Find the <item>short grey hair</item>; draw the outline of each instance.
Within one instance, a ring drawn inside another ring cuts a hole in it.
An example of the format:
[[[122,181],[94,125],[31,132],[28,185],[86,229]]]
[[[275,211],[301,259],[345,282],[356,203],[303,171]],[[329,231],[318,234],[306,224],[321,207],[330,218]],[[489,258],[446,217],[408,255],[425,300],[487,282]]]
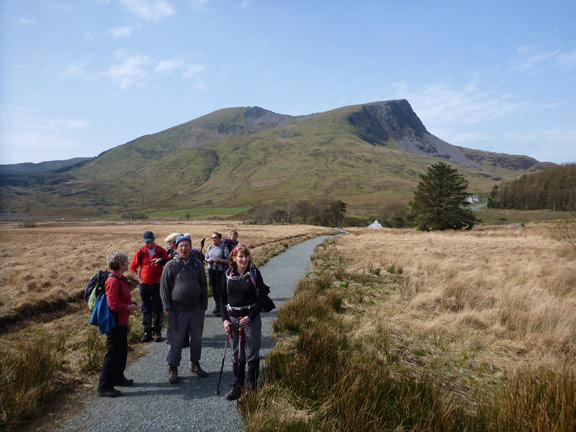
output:
[[[107,256],[107,263],[110,269],[112,270],[116,270],[116,271],[120,269],[120,265],[125,262],[128,262],[128,258],[127,254],[121,251],[117,251],[110,252]]]

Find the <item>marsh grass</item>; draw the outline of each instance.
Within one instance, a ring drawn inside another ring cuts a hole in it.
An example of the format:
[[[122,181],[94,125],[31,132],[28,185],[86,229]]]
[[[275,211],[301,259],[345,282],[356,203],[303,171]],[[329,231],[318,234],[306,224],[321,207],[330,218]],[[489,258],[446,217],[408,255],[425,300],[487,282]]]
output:
[[[263,387],[243,410],[247,430],[374,431],[536,431],[573,432],[576,428],[576,292],[574,288],[575,258],[564,245],[555,240],[547,227],[528,227],[521,231],[494,228],[462,233],[418,233],[406,230],[357,230],[315,250],[315,271],[299,282],[295,296],[280,310],[274,328],[279,339],[269,356]],[[382,246],[378,254],[365,259],[361,252],[375,243]]]
[[[0,394],[0,424],[9,429],[24,420],[35,416],[42,411],[47,401],[61,389],[61,384],[58,379],[58,372],[62,365],[64,342],[63,334],[52,335],[45,333],[24,342],[19,350],[10,350],[2,349],[0,361],[0,384],[2,388]]]

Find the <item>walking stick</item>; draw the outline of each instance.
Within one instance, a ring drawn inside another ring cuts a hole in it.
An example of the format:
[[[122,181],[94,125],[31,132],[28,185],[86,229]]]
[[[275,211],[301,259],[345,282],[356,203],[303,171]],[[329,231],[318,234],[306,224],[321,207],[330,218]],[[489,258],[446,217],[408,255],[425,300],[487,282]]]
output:
[[[226,341],[225,344],[225,348],[221,366],[219,378],[217,387],[217,391],[216,394],[219,395],[220,393],[220,386],[222,377],[223,369],[225,361],[227,348],[229,340],[230,334],[231,333],[227,333]]]

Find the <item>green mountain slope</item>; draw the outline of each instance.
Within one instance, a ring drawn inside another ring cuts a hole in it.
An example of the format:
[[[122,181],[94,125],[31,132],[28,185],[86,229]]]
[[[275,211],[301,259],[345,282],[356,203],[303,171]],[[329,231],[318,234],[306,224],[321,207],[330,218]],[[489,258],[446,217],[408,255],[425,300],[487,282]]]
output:
[[[12,187],[4,191],[2,197],[2,210],[35,213],[62,213],[89,214],[95,211],[117,213],[200,207],[247,207],[290,200],[329,198],[345,201],[353,210],[380,208],[390,201],[407,202],[422,173],[439,158],[455,164],[468,178],[472,193],[486,193],[500,178],[512,178],[546,166],[537,162],[527,165],[525,156],[497,155],[453,146],[430,134],[405,99],[345,107],[322,113],[299,117],[276,114],[258,107],[223,109],[158,133],[144,136],[109,150],[87,163],[69,171],[65,182],[37,187]]]

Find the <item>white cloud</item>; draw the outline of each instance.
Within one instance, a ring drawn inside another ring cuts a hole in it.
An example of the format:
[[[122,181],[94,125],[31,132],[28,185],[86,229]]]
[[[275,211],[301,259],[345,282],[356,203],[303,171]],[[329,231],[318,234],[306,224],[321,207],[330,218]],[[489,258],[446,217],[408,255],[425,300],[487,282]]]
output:
[[[37,19],[33,18],[27,18],[26,17],[19,19],[18,23],[28,25],[33,25],[37,23]]]
[[[564,52],[559,49],[549,50],[544,50],[536,46],[520,46],[517,50],[517,56],[510,60],[510,69],[522,72],[528,72],[533,74],[537,74],[549,71],[562,72],[569,72],[576,68],[576,50],[568,52]]]
[[[461,88],[453,87],[445,83],[425,85],[419,88],[411,88],[406,82],[399,82],[392,86],[396,98],[407,99],[427,126],[436,127],[449,124],[462,123],[472,124],[502,118],[522,112],[530,108],[532,104],[528,102],[514,102],[513,98],[507,93],[496,95],[489,91],[479,89],[477,83],[470,83]]]
[[[186,79],[190,78],[196,75],[207,68],[203,65],[196,64],[192,64],[187,66],[182,76]]]
[[[205,10],[205,9],[208,4],[208,0],[189,0],[189,2],[194,9],[199,10]]]
[[[174,70],[182,67],[184,62],[180,59],[165,59],[167,60],[162,60],[158,62],[154,70],[156,72],[165,72],[172,71]]]
[[[25,161],[36,162],[59,159],[69,159],[70,155],[85,156],[80,149],[81,144],[73,135],[90,126],[91,122],[83,119],[67,118],[53,118],[41,116],[37,109],[29,107],[3,106],[0,109],[0,163],[16,163]]]
[[[175,13],[175,10],[171,2],[164,0],[119,0],[121,4],[127,8],[129,12],[146,21],[158,21]]]
[[[124,90],[134,85],[142,87],[149,78],[149,74],[145,68],[152,63],[151,58],[145,55],[130,55],[121,59],[121,62],[110,67],[107,76],[117,85]]]
[[[111,37],[116,39],[130,37],[133,33],[135,29],[135,27],[131,26],[124,26],[120,27],[116,27],[108,30],[108,32],[107,32]]]

